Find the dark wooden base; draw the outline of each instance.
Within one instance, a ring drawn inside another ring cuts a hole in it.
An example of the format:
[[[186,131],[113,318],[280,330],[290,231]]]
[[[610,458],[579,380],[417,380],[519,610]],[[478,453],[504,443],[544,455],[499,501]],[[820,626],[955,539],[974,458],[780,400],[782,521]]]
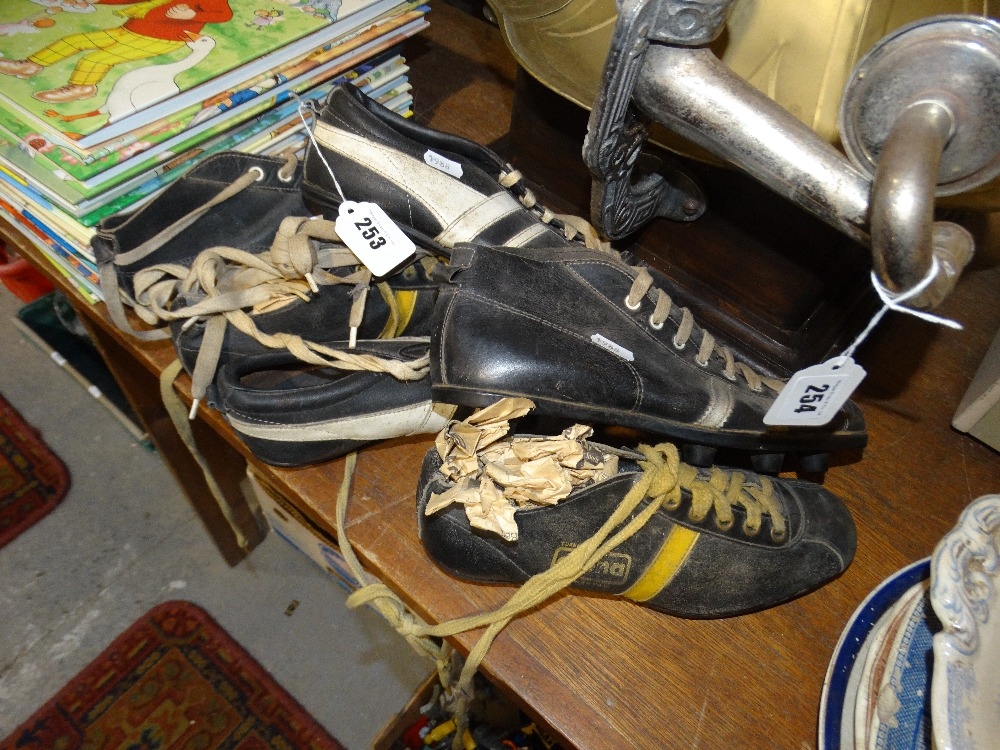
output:
[[[705,327],[762,370],[781,376],[818,362],[848,343],[875,310],[877,299],[869,284],[870,252],[741,172],[680,158],[652,146],[645,158],[653,169],[660,160],[672,160],[697,181],[707,196],[709,209],[699,220],[687,223],[656,219],[635,235],[614,245],[664,272],[676,286],[667,293],[691,310]],[[590,174],[582,160],[582,145],[589,113],[552,92],[521,70],[516,79],[510,134],[493,146],[524,173],[554,209],[590,217]]]

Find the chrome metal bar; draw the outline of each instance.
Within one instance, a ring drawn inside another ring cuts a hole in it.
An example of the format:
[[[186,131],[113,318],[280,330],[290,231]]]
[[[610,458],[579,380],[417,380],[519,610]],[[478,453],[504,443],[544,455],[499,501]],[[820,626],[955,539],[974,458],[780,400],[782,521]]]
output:
[[[634,104],[647,116],[742,169],[767,186],[854,239],[872,248],[874,269],[889,291],[909,289],[926,276],[936,256],[942,273],[932,286],[907,303],[917,307],[932,307],[948,293],[973,251],[972,236],[958,225],[932,221],[938,165],[951,125],[945,107],[931,102],[919,103],[899,124],[899,133],[884,148],[874,192],[872,180],[849,162],[846,157],[768,97],[727,69],[709,49],[650,44],[637,77],[633,97]]]
[[[906,108],[896,119],[879,157],[871,194],[871,238],[875,271],[890,292],[898,293],[914,287],[929,273],[935,256],[939,264],[939,274],[933,285],[920,296],[925,306],[933,306],[951,290],[961,270],[972,257],[974,245],[971,235],[958,225],[942,222],[940,226],[933,221],[935,196],[942,153],[955,127],[955,121],[948,107],[937,101],[920,101]]]
[[[854,239],[869,245],[868,210],[871,182],[840,153],[782,107],[732,72],[707,48],[689,48],[650,44],[636,82],[632,101],[647,116],[748,172],[773,190],[805,208]]]

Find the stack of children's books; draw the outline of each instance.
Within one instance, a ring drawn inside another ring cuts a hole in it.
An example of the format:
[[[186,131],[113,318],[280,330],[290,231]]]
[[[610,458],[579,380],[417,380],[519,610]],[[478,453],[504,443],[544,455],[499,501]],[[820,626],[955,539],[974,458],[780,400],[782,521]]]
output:
[[[349,80],[389,108],[408,117],[413,103],[400,43],[428,26],[425,2],[408,0],[5,0],[0,3],[0,215],[22,232],[91,302],[101,299],[90,241],[98,222],[109,215],[138,208],[205,157],[226,150],[273,154],[304,150],[310,101],[320,106],[333,84]]]

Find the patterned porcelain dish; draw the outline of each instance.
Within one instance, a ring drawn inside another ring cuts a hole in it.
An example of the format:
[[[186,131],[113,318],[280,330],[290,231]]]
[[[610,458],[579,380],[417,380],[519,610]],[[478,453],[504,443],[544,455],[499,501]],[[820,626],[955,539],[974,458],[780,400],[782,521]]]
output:
[[[892,615],[892,610],[902,598],[929,575],[930,558],[924,558],[896,572],[880,583],[856,609],[843,631],[835,648],[826,674],[820,704],[818,732],[818,750],[855,750],[855,719],[861,678],[875,635]]]
[[[940,541],[932,556],[931,603],[943,629],[933,637],[934,659],[931,684],[931,715],[934,740],[937,750],[993,750],[1000,746],[1000,604],[998,590],[1000,575],[1000,495],[985,495],[972,502],[961,515],[955,528]]]
[[[930,610],[927,581],[913,590],[913,595],[908,598],[899,626],[892,635],[891,642],[885,651],[885,663],[878,682],[871,685],[872,707],[864,746],[868,750],[930,750],[931,738],[929,713],[930,673],[933,631],[938,629],[936,619],[927,615]]]

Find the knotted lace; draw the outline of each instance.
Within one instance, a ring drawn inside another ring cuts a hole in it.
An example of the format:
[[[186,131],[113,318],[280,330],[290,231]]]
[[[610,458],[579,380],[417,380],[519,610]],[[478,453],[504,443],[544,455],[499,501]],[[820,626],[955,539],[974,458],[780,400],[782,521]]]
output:
[[[787,535],[786,522],[770,481],[760,476],[760,485],[748,483],[744,474],[716,469],[700,471],[681,463],[677,446],[666,443],[655,446],[640,446],[642,474],[599,530],[543,572],[531,577],[498,609],[432,625],[427,624],[411,613],[396,593],[364,571],[351,547],[345,529],[347,506],[357,453],[348,456],[343,482],[337,497],[337,532],[342,552],[351,570],[361,585],[346,601],[351,609],[368,603],[386,618],[418,652],[438,660],[438,673],[444,673],[443,653],[436,640],[485,627],[485,631],[470,651],[457,683],[451,687],[455,697],[456,730],[454,748],[459,749],[468,723],[468,702],[471,695],[473,678],[494,640],[509,622],[523,613],[541,605],[572,584],[608,554],[640,530],[661,507],[678,509],[686,493],[691,497],[690,516],[699,523],[714,509],[719,525],[731,527],[734,521],[733,507],[741,507],[747,515],[743,530],[752,537],[759,532],[764,514],[770,515],[773,539],[781,542]],[[644,508],[638,508],[648,497],[649,501]]]
[[[701,329],[701,341],[694,361],[701,367],[708,366],[710,357],[715,356],[722,360],[724,377],[735,382],[738,375],[742,376],[752,391],[759,393],[764,385],[776,392],[780,392],[784,382],[774,378],[763,376],[747,364],[736,359],[728,347],[720,345],[708,331]],[[640,307],[642,300],[648,296],[655,300],[655,305],[649,319],[650,326],[657,330],[662,328],[674,307],[671,297],[661,289],[653,287],[653,278],[647,269],[629,267],[636,275],[625,301],[626,306],[633,311]],[[696,323],[692,314],[688,308],[678,306],[680,320],[672,340],[673,346],[679,350],[684,349],[695,330]]]

